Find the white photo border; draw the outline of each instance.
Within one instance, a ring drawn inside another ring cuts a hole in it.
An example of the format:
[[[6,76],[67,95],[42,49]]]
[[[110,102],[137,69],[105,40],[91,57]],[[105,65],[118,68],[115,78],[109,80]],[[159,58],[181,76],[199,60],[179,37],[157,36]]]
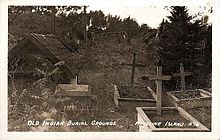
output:
[[[175,0],[110,0],[53,0],[55,1],[47,0],[41,0],[36,1],[32,0],[0,0],[0,105],[0,140],[22,139],[23,140],[28,139],[26,140],[51,139],[85,139],[127,139],[165,139],[173,140],[182,139],[201,139],[199,140],[208,139],[220,139],[220,85],[220,31],[220,1],[218,0],[213,1],[205,0],[181,0],[183,1]],[[212,54],[212,114],[212,132],[158,132],[151,133],[135,132],[8,132],[8,123],[7,96],[8,92],[7,65],[8,43],[8,6],[11,5],[93,5],[93,4],[101,6],[148,6],[152,5],[169,6],[179,5],[183,6],[194,6],[205,5],[209,4],[213,5],[213,14],[214,18],[212,23],[213,27],[212,34],[213,34],[212,43],[213,47]],[[113,5],[108,2],[110,1],[115,1]]]

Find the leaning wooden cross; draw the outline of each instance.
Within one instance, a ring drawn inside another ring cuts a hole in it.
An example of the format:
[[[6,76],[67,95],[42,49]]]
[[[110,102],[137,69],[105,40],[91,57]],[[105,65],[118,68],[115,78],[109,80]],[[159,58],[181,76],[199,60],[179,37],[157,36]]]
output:
[[[169,80],[171,79],[171,76],[167,75],[162,75],[162,66],[161,61],[159,61],[157,67],[157,74],[155,75],[150,76],[152,75],[150,75],[146,77],[150,80],[155,80],[156,84],[156,96],[157,96],[156,100],[157,114],[161,115],[159,114],[161,114],[162,100],[162,81]]]
[[[141,64],[137,64],[135,63],[136,59],[136,53],[133,53],[133,63],[132,64],[122,63],[121,65],[131,66],[132,68],[131,82],[131,86],[133,86],[134,80],[135,68],[138,67],[144,67],[147,65]]]
[[[186,76],[189,76],[193,74],[192,72],[186,72],[184,71],[184,67],[182,63],[180,65],[180,73],[175,73],[171,76],[176,77],[181,77],[181,84],[182,88],[181,89],[183,93],[186,93],[185,79]]]

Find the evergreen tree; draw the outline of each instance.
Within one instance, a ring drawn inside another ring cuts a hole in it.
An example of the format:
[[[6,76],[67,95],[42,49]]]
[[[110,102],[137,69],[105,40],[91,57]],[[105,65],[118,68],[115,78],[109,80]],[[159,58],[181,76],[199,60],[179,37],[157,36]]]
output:
[[[124,27],[127,31],[129,38],[133,38],[136,37],[139,32],[139,26],[135,19],[134,19],[129,16],[129,17],[124,19],[122,22],[123,29]]]
[[[188,59],[191,59],[190,46],[191,34],[189,30],[191,23],[190,24],[191,17],[189,16],[188,15],[186,7],[182,7],[176,6],[175,7],[171,7],[172,11],[171,12],[171,16],[167,16],[170,21],[169,24],[167,21],[161,23],[161,27],[163,31],[161,31],[160,38],[161,54],[163,62],[167,64],[168,72],[174,72],[177,70],[180,63],[184,63],[185,66],[190,66],[191,60]]]
[[[188,9],[184,6],[173,6],[171,7],[172,11],[170,12],[171,14],[172,15],[167,17],[170,21],[171,23],[182,22],[184,24],[189,23],[192,18],[192,17],[188,15]]]
[[[169,74],[171,75],[176,72],[179,72],[179,67],[180,63],[183,63],[185,69],[194,73],[193,79],[196,79],[196,80],[193,81],[192,79],[188,81],[188,84],[192,84],[197,86],[197,80],[195,75],[202,74],[206,73],[205,72],[201,73],[201,71],[199,67],[198,68],[198,64],[203,64],[204,66],[204,57],[202,58],[197,54],[201,54],[201,52],[196,52],[194,48],[198,48],[198,43],[206,37],[204,35],[205,27],[200,19],[194,22],[192,22],[192,18],[188,13],[187,7],[183,6],[174,6],[172,7],[171,8],[171,16],[167,17],[169,21],[163,21],[160,26],[159,29],[158,38],[159,36],[158,46],[160,49],[159,53],[164,65],[163,69],[165,74]],[[176,89],[177,82],[173,82],[177,80],[176,78],[174,81],[171,81],[171,84],[167,84],[168,89],[172,90]]]

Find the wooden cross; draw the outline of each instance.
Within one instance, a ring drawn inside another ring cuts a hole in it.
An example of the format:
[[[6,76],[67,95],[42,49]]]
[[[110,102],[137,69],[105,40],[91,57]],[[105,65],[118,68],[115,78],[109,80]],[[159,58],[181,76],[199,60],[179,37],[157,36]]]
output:
[[[133,63],[131,64],[122,63],[121,65],[131,66],[132,68],[131,82],[132,87],[133,86],[134,80],[135,68],[138,67],[144,67],[147,65],[141,64],[137,64],[135,63],[136,59],[136,53],[133,53]]]
[[[176,77],[181,77],[181,82],[182,90],[181,88],[182,92],[186,93],[184,92],[186,92],[185,79],[186,76],[189,76],[193,74],[192,72],[186,72],[184,71],[184,67],[182,63],[180,65],[180,73],[175,73],[171,76]]]
[[[157,67],[157,74],[152,76],[150,75],[146,77],[150,80],[155,80],[156,84],[156,93],[157,99],[156,97],[157,101],[156,99],[157,114],[159,115],[161,114],[162,100],[162,81],[169,80],[171,79],[171,76],[167,75],[162,75],[162,66],[161,61],[159,61]],[[142,77],[143,80],[146,78]]]

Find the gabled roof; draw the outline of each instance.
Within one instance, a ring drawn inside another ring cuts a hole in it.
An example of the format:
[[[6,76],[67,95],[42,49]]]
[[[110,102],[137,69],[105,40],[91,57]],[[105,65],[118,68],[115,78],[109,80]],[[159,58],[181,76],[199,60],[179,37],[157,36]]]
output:
[[[66,46],[58,39],[52,34],[43,35],[43,34],[30,33],[30,34],[23,38],[15,47],[10,50],[8,55],[11,56],[15,55],[18,51],[19,54],[19,50],[24,48],[26,47],[25,44],[27,44],[29,40],[30,41],[38,47],[44,54],[48,56],[52,62],[56,63],[60,61],[64,61],[65,63],[64,65],[60,67],[63,70],[69,75],[71,76],[75,76],[77,73],[78,72],[76,68],[77,66],[74,65],[74,61],[77,56],[77,54],[72,51]]]

